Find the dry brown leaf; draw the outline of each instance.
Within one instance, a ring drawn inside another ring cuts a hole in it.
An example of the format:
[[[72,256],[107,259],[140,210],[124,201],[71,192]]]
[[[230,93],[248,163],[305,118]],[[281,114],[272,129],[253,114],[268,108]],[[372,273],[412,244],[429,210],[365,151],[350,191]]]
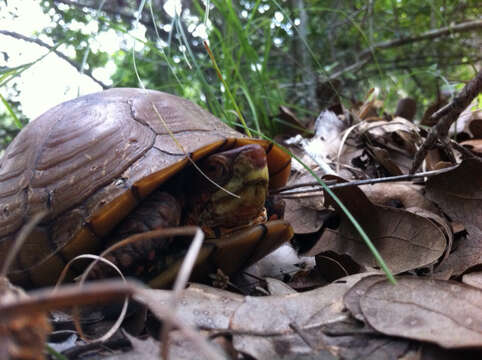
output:
[[[470,105],[466,110],[462,112],[458,118],[456,123],[452,127],[451,132],[462,133],[462,132],[474,138],[482,138],[482,110],[477,110],[473,111]]]
[[[428,210],[416,207],[411,207],[406,209],[406,210],[430,220],[442,230],[445,236],[446,240],[446,249],[443,256],[438,264],[441,265],[448,257],[453,245],[453,234],[452,229],[450,225],[446,219]]]
[[[446,247],[446,240],[443,231],[436,225],[426,218],[413,214],[405,210],[376,205],[369,201],[360,189],[353,187],[336,189],[335,193],[363,228],[393,273],[399,273],[431,264],[438,260],[444,252]],[[325,195],[326,203],[335,207],[340,215],[341,221],[338,230],[325,229],[322,236],[315,246],[318,252],[333,251],[339,254],[349,254],[353,260],[362,265],[372,267],[378,266],[375,259],[356,229],[333,201]]]
[[[265,279],[267,287],[267,288],[270,294],[273,295],[278,296],[287,295],[295,293],[297,293],[297,291],[292,288],[284,282],[274,278],[267,278]]]
[[[4,318],[0,319],[0,358],[5,359],[39,360],[44,359],[44,352],[43,352],[47,337],[51,330],[51,327],[49,323],[45,312],[39,312],[35,313],[26,313],[25,316],[18,316],[8,320]],[[21,288],[11,285],[9,281],[4,277],[0,277],[0,306],[15,303],[22,299],[29,297]]]
[[[359,118],[363,120],[373,118],[377,118],[378,116],[378,109],[379,109],[383,106],[383,102],[379,100],[375,99],[369,101],[367,101],[362,105],[360,109],[358,114]]]
[[[319,273],[321,278],[325,279],[326,281],[331,282],[343,277],[353,274],[359,273],[364,271],[365,269],[358,264],[353,261],[350,256],[343,254],[340,255],[333,252],[323,252],[315,256],[316,264],[316,269]]]
[[[391,121],[379,121],[367,123],[362,123],[359,130],[365,140],[365,146],[369,148],[371,153],[382,166],[392,175],[399,175],[404,173],[408,173],[416,150],[416,145],[419,139],[418,130],[415,125],[403,118],[396,118]]]
[[[140,339],[136,337],[132,336],[125,332],[124,334],[130,342],[132,347],[129,351],[109,357],[102,358],[106,360],[136,360],[140,359],[145,360],[157,360],[161,359],[160,348],[160,342],[151,337],[144,339]],[[201,353],[198,348],[179,331],[174,331],[170,333],[169,348],[169,358],[179,360],[190,360],[194,359],[199,360],[212,360]]]
[[[385,149],[373,146],[366,144],[367,147],[372,155],[379,164],[382,165],[385,170],[392,176],[398,176],[403,174],[402,170],[398,166],[395,162],[392,161],[389,151]]]
[[[207,330],[226,331],[232,332],[233,340],[236,349],[257,359],[270,359],[293,354],[299,351],[317,351],[322,344],[313,348],[305,343],[302,337],[304,332],[337,321],[347,319],[347,314],[344,310],[343,297],[346,291],[365,275],[357,274],[343,279],[327,286],[310,291],[280,296],[252,297],[248,296],[244,297],[224,291],[200,285],[193,285],[184,291],[177,306],[176,314],[181,322],[187,326],[200,327]],[[146,289],[142,297],[157,306],[161,306],[166,303],[171,295],[171,291]],[[294,338],[297,346],[284,348],[278,346],[283,343],[288,343]]]
[[[314,329],[335,321],[346,319],[342,298],[345,292],[364,275],[359,274],[344,278],[343,282],[337,282],[315,290],[279,297],[275,296],[265,297],[246,297],[246,300],[233,316],[231,328],[246,334],[233,336],[233,342],[237,350],[248,354],[257,359],[274,359],[294,353],[304,348],[304,352],[320,350],[324,345],[319,339],[315,342],[307,344],[303,336],[308,329]],[[290,344],[289,338],[293,339],[294,334],[296,342],[290,346],[279,346],[283,344]],[[278,336],[274,340],[272,336]]]
[[[466,159],[458,167],[451,171],[430,178],[427,182],[426,189],[427,197],[439,205],[439,207],[454,221],[464,224],[467,234],[466,238],[459,239],[454,246],[454,250],[449,256],[446,262],[440,266],[437,270],[442,271],[452,270],[454,275],[459,275],[471,267],[482,264],[482,162],[476,159]]]
[[[460,143],[460,145],[461,145],[467,148],[472,151],[472,152],[478,154],[480,157],[482,154],[482,138],[477,139],[467,140]]]
[[[400,118],[396,118],[391,121],[380,121],[367,123],[363,123],[360,127],[360,132],[369,138],[370,143],[387,148],[389,150],[394,150],[409,156],[413,155],[416,150],[414,144],[418,138],[418,127],[406,119]]]
[[[292,331],[290,324],[293,323],[302,328],[306,327],[319,326],[326,323],[346,317],[342,312],[343,308],[342,296],[362,276],[356,275],[344,278],[343,282],[337,282],[311,291],[283,296],[255,297],[246,297],[242,304],[232,316],[230,329],[246,332],[250,332],[257,335],[263,336],[263,334],[274,333],[282,334]]]
[[[160,342],[150,337],[144,340],[138,338],[130,335],[128,333],[124,333],[124,334],[130,342],[133,348],[127,352],[121,353],[111,357],[106,357],[105,360],[135,360],[139,359],[148,360],[160,360]],[[180,356],[176,358],[181,359]],[[182,359],[188,359],[187,357]]]
[[[404,339],[389,337],[357,334],[349,333],[345,335],[339,335],[331,337],[324,336],[323,340],[326,345],[339,359],[350,360],[368,359],[379,360],[398,360],[400,359],[409,360],[404,357],[410,349],[411,342]]]
[[[468,225],[466,226],[467,236],[463,237],[454,242],[454,251],[449,254],[448,258],[435,270],[438,272],[449,272],[454,276],[462,274],[468,269],[475,267],[482,263],[482,230],[476,226]]]
[[[477,118],[472,119],[469,125],[469,129],[473,137],[478,139],[482,138],[482,110],[478,110],[477,117]]]
[[[360,305],[360,301],[361,297],[365,294],[369,287],[370,287],[377,282],[386,280],[386,277],[382,275],[372,275],[365,277],[358,282],[349,290],[345,293],[344,300],[345,307],[349,310],[354,318],[365,323],[365,319],[361,310]]]
[[[226,291],[199,284],[194,284],[184,291],[177,307],[180,316],[180,320],[190,325],[198,327],[208,328],[227,329],[229,326],[233,312],[245,301],[243,296]],[[146,289],[144,292],[144,297],[150,304],[155,303],[162,305],[167,303],[172,292],[165,290]]]
[[[398,278],[398,284],[394,285],[386,281],[377,282],[368,289],[360,301],[360,306],[364,316],[370,325],[378,331],[385,334],[418,340],[432,342],[446,348],[456,348],[482,346],[482,291],[473,287],[450,281],[433,280],[413,277]]]
[[[392,206],[391,204],[399,202],[406,209],[412,207],[416,207],[425,209],[437,214],[441,213],[440,212],[433,202],[432,202],[425,197],[422,192],[422,187],[409,182],[399,182],[395,183],[380,183],[369,185],[363,185],[359,187],[372,202],[378,205]]]
[[[427,197],[439,205],[446,214],[453,220],[463,223],[464,225],[471,224],[480,228],[482,224],[482,185],[482,161],[473,158],[464,160],[458,167],[448,172],[431,177],[427,182],[426,187]]]
[[[416,113],[417,104],[415,100],[416,99],[414,99],[410,97],[405,97],[407,98],[403,98],[398,101],[396,110],[394,114],[395,117],[401,117],[409,121],[413,121],[414,118]]]
[[[298,334],[294,333],[290,333],[282,335],[274,335],[267,337],[243,335],[245,336],[237,336],[233,339],[236,348],[243,349],[244,354],[248,354],[247,358],[253,358],[248,355],[255,354],[254,359],[259,360],[285,359],[288,360],[305,359],[328,360],[337,360],[337,357],[332,354],[327,350],[324,349],[323,337],[319,335],[312,335],[313,331],[311,329],[303,333],[305,340]],[[309,336],[310,345],[306,344]]]
[[[300,120],[294,112],[287,106],[279,105],[279,113],[275,116],[281,120],[279,133],[287,135],[295,135],[301,133],[305,135],[309,135],[310,131],[313,127],[313,124],[312,120],[309,124],[305,121]]]
[[[285,199],[286,206],[285,209],[284,219],[290,223],[294,230],[295,234],[304,234],[317,232],[323,224],[325,216],[324,212],[312,206],[314,200],[320,203],[320,196],[315,199]]]
[[[482,290],[482,273],[480,270],[479,272],[475,272],[467,274],[465,274],[462,278],[462,282],[466,284],[471,286],[476,287]]]

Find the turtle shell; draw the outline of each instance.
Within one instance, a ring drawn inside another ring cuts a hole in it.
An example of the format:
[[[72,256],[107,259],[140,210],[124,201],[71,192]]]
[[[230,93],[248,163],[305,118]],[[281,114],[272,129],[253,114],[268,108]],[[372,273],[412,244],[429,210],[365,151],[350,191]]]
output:
[[[82,253],[101,251],[102,239],[144,198],[188,164],[187,153],[195,161],[211,153],[253,143],[260,143],[267,151],[271,188],[286,184],[290,168],[290,157],[277,147],[266,141],[247,138],[192,102],[170,94],[150,90],[119,88],[83,96],[54,107],[27,125],[9,145],[1,161],[0,176],[0,265],[4,260],[20,230],[35,213],[47,211],[46,217],[30,234],[20,250],[9,272],[9,277],[13,282],[26,286],[52,284],[69,259]]]

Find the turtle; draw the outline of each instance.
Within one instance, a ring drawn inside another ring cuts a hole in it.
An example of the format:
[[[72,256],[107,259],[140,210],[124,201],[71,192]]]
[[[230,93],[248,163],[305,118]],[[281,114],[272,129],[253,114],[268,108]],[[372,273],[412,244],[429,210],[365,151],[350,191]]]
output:
[[[29,234],[9,269],[8,276],[13,283],[27,288],[47,286],[54,284],[66,263],[79,254],[100,252],[110,244],[134,233],[158,228],[189,225],[200,226],[207,234],[203,247],[203,259],[199,262],[196,277],[204,278],[207,270],[219,268],[228,275],[261,258],[292,237],[294,233],[289,223],[281,219],[268,220],[264,206],[268,189],[283,186],[289,177],[291,157],[270,141],[250,138],[233,129],[207,111],[187,99],[155,90],[128,88],[114,88],[83,96],[57,105],[26,125],[7,148],[0,163],[0,266],[4,261],[20,231],[34,214],[44,211],[48,214]],[[115,259],[129,268],[147,262],[131,254],[144,247],[153,266],[141,276],[150,286],[163,287],[171,282],[187,246],[186,241],[171,240],[153,241],[145,245],[118,251]]]

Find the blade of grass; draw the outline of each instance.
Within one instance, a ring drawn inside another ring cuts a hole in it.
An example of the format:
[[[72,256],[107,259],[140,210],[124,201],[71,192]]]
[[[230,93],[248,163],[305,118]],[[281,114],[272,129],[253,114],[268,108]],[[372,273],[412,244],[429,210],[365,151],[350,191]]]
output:
[[[203,88],[207,93],[206,99],[208,103],[209,109],[216,114],[225,114],[225,111],[220,106],[213,91],[212,87],[207,80],[201,70],[201,67],[199,63],[193,53],[191,47],[183,29],[182,25],[180,21],[176,21],[176,28],[179,34],[181,35],[182,41],[187,50],[189,57],[193,62],[197,78],[202,82]]]
[[[249,92],[245,86],[241,86],[241,89],[248,103],[251,110],[252,115],[252,119],[256,127],[256,131],[261,134],[261,130],[258,117],[257,114],[255,105],[249,93]]]
[[[217,64],[213,54],[211,51],[207,41],[204,41],[203,43],[214,67],[216,71],[218,77],[224,86],[225,90],[227,93],[232,103],[246,133],[249,137],[252,137],[251,133],[247,125],[239,107],[237,103],[232,94],[228,85],[225,81]]]
[[[22,124],[11,107],[10,105],[2,95],[0,93],[0,99],[1,101],[4,105],[7,110],[7,111],[12,118],[14,122],[14,123],[17,127],[17,128],[21,129],[23,126]]]

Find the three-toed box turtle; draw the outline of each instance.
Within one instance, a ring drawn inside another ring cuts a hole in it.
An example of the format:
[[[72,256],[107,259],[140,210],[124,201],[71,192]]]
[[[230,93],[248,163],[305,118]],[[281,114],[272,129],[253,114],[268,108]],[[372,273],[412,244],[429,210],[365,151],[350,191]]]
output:
[[[0,265],[6,256],[21,228],[36,213],[46,210],[48,214],[30,234],[18,253],[8,275],[13,282],[28,287],[53,284],[67,261],[82,253],[98,253],[110,243],[133,233],[168,226],[197,225],[209,230],[212,238],[205,241],[210,250],[206,261],[228,273],[235,271],[267,254],[292,236],[292,228],[282,220],[262,222],[269,175],[269,188],[285,185],[290,171],[290,157],[269,142],[247,138],[192,102],[169,94],[150,90],[119,88],[84,96],[58,105],[27,125],[10,144],[1,160],[0,177]],[[191,165],[186,154],[196,161],[209,178],[225,189],[241,197],[237,198],[209,182]],[[148,253],[160,257],[170,251],[168,241],[150,245],[159,248]],[[172,265],[159,260],[155,271],[164,272]],[[119,262],[138,262],[131,253]]]

